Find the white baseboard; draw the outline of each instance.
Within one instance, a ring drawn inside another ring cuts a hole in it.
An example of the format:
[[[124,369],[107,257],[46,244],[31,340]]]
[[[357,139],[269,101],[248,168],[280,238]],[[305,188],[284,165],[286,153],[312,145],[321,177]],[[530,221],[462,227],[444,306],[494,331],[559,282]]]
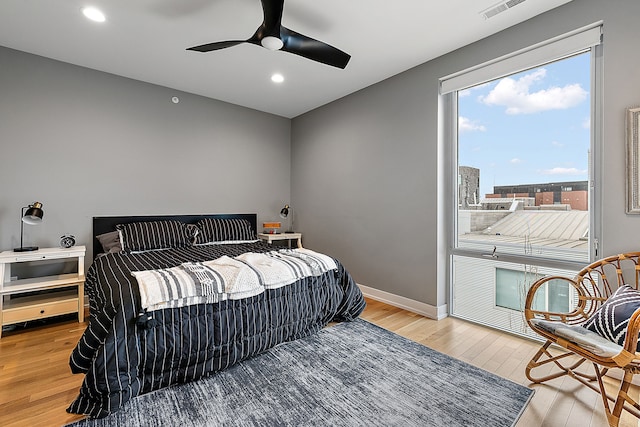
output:
[[[447,317],[447,305],[434,306],[390,293],[358,284],[364,296],[384,303],[416,313],[436,320],[440,320]]]

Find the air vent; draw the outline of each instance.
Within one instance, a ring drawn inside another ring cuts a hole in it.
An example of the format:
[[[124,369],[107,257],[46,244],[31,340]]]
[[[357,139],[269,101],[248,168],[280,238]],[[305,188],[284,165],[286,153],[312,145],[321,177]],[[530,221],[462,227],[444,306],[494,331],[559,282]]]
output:
[[[498,4],[491,7],[485,11],[481,12],[485,19],[489,19],[496,15],[505,11],[527,0],[507,0],[509,1],[504,1]]]

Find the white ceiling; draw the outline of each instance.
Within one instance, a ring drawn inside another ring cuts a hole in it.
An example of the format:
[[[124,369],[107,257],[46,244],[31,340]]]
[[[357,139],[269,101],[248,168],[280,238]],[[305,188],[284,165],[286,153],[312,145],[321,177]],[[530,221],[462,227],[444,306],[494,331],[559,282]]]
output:
[[[217,41],[250,38],[263,20],[260,0],[0,0],[0,45],[86,67],[217,99],[290,118],[294,117],[563,4],[571,0],[526,0],[489,19],[484,19],[482,12],[500,3],[495,0],[323,0],[285,0],[282,24],[291,29],[339,48],[353,56],[344,71],[281,51],[272,52],[254,45],[246,44],[208,53],[185,51],[187,47]],[[100,24],[86,20],[80,10],[89,5],[101,8],[108,20]],[[276,72],[283,74],[286,80],[280,84],[271,83],[270,76]]]

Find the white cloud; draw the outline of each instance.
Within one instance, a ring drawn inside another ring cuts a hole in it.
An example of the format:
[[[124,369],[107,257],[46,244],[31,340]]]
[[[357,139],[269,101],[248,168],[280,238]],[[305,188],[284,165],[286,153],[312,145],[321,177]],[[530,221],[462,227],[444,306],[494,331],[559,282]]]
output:
[[[564,144],[560,142],[556,141],[552,141],[551,144],[555,147],[561,148],[564,147]]]
[[[585,129],[589,130],[590,128],[590,118],[586,118],[582,123],[582,127]]]
[[[561,87],[551,87],[535,92],[530,92],[531,86],[535,83],[541,82],[546,76],[546,69],[541,68],[516,80],[510,77],[502,78],[487,96],[478,98],[486,105],[506,106],[506,114],[527,114],[556,109],[566,109],[577,105],[586,99],[588,94],[579,84],[572,84]]]
[[[522,160],[518,158],[514,158],[510,160],[510,163],[513,164],[518,164],[522,163]]]
[[[475,121],[471,121],[471,120],[465,117],[460,116],[458,121],[459,129],[459,133],[474,131],[486,131],[485,126],[479,124]]]
[[[576,168],[571,168],[555,167],[555,168],[544,170],[541,171],[542,174],[547,175],[582,175],[587,173],[587,170],[580,170]]]

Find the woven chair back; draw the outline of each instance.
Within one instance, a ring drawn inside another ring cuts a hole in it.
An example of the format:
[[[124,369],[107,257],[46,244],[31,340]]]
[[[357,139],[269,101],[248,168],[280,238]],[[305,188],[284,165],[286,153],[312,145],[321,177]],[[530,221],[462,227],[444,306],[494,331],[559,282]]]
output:
[[[639,290],[640,282],[640,252],[633,252],[607,257],[593,263],[579,272],[574,279],[576,283],[576,289],[578,293],[578,304],[577,311],[580,315],[567,320],[571,323],[581,323],[591,316],[600,306],[609,297],[620,287],[626,284]]]

